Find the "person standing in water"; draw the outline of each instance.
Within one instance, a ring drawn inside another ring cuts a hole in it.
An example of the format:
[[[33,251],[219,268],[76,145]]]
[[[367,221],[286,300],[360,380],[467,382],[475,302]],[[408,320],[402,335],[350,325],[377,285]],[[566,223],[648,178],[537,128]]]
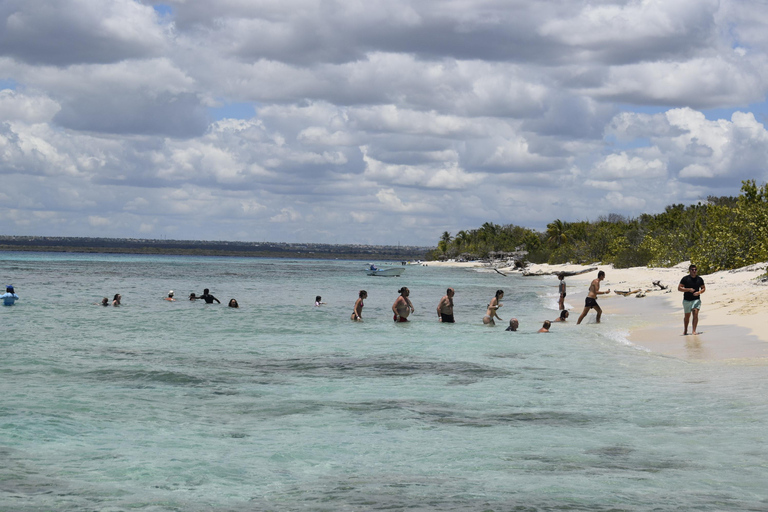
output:
[[[445,296],[442,297],[437,307],[437,314],[440,322],[447,323],[455,323],[453,312],[453,305],[454,307],[453,299],[455,292],[453,288],[448,288]]]
[[[496,291],[495,296],[491,300],[487,307],[486,315],[483,318],[483,323],[487,325],[495,325],[494,317],[502,321],[504,321],[498,316],[497,311],[503,305],[499,302],[503,298],[504,294],[503,290],[500,289]]]
[[[169,290],[168,296],[163,300],[170,301],[176,301],[175,297],[174,299],[174,293],[172,289],[170,292]]]
[[[691,334],[699,334],[697,330],[698,322],[698,316],[701,305],[700,295],[706,291],[706,288],[703,279],[697,273],[697,267],[693,264],[689,266],[689,275],[683,277],[678,286],[678,291],[683,292],[684,324],[684,335],[688,335],[688,327],[691,316],[693,316]]]
[[[208,304],[212,304],[214,301],[220,304],[220,301],[214,296],[209,293],[209,289],[207,288],[206,288],[201,296],[197,298],[203,300]]]
[[[2,298],[4,306],[13,306],[15,302],[19,299],[19,296],[15,293],[14,288],[11,284],[6,287],[6,293],[0,296]]]
[[[610,288],[606,291],[600,291],[600,282],[605,279],[605,271],[598,271],[598,277],[592,281],[589,288],[588,295],[585,300],[585,306],[582,313],[577,321],[577,325],[581,323],[584,318],[588,313],[590,309],[595,309],[597,312],[596,323],[600,323],[602,312],[602,310],[598,304],[596,299],[597,295],[610,293]]]
[[[561,272],[558,275],[558,279],[560,280],[559,287],[559,310],[565,310],[564,302],[566,295],[566,284],[564,280],[565,273]]]
[[[397,291],[400,295],[393,304],[392,309],[394,314],[393,318],[394,322],[408,322],[408,316],[415,310],[409,298],[410,291],[406,286]]]
[[[113,298],[112,305],[113,307],[117,307],[121,305],[121,295],[119,294],[115,294]]]
[[[351,321],[362,321],[362,312],[364,305],[364,300],[368,296],[366,290],[359,290],[359,296],[355,303],[353,312],[351,316]]]

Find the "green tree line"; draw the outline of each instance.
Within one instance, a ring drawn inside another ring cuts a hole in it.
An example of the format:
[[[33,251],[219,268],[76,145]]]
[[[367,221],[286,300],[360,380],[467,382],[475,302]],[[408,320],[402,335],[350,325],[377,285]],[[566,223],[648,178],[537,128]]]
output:
[[[444,231],[435,249],[428,254],[429,259],[469,257],[484,258],[495,252],[527,251],[526,260],[537,263],[611,263],[618,268],[637,266],[671,266],[686,260],[694,261],[702,273],[738,268],[755,263],[768,261],[768,184],[758,185],[754,180],[743,181],[739,196],[708,197],[706,202],[689,205],[678,204],[667,206],[663,212],[655,215],[643,214],[636,218],[613,214],[590,221],[567,222],[558,219],[548,224],[545,233],[510,224],[500,225],[487,222],[477,229],[460,231],[454,236]]]

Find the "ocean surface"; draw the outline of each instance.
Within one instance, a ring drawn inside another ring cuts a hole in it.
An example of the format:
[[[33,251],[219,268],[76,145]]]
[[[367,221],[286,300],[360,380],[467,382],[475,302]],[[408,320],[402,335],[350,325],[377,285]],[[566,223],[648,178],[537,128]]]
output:
[[[555,277],[520,277],[463,269],[408,266],[401,278],[368,277],[361,270],[366,262],[234,258],[0,253],[0,285],[13,284],[20,299],[14,307],[0,307],[0,511],[434,511],[768,511],[768,368],[760,365],[693,362],[655,355],[625,341],[633,319],[605,314],[603,324],[555,323],[550,334],[536,334],[543,320],[557,317]],[[486,305],[499,287],[507,292],[499,316],[521,320],[518,333],[481,325]],[[409,286],[416,311],[409,324],[393,324],[391,306],[401,286]],[[448,286],[456,288],[456,325],[437,323],[436,305]],[[361,324],[348,320],[360,288],[369,291]],[[210,305],[184,299],[207,288],[223,303]],[[123,296],[120,308],[94,305],[117,292]],[[583,294],[572,288],[568,297],[578,315]],[[225,307],[230,298],[238,299],[240,310]],[[173,289],[179,302],[162,300]],[[316,294],[329,304],[314,308]]]

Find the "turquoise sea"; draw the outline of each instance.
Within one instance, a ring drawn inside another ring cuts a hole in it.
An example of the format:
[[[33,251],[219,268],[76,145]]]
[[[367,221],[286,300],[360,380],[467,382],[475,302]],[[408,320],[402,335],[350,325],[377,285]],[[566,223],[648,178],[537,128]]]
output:
[[[0,253],[0,285],[12,284],[21,298],[14,307],[0,307],[0,511],[424,511],[768,511],[768,368],[758,365],[693,362],[660,356],[630,345],[624,337],[633,319],[606,314],[602,324],[554,324],[551,334],[536,334],[543,320],[556,317],[556,278],[527,278],[461,269],[409,266],[401,278],[367,277],[361,270],[366,262],[231,258]],[[498,287],[507,292],[499,316],[520,318],[519,333],[481,325],[486,305]],[[416,311],[409,324],[393,324],[390,308],[401,286],[409,286]],[[456,325],[437,323],[435,307],[448,286],[456,287]],[[348,320],[360,288],[368,291],[363,324]],[[189,302],[184,297],[208,287],[222,305]],[[124,305],[106,308],[92,304],[119,292]],[[162,300],[172,288],[180,300],[172,304]],[[228,299],[237,298],[241,309],[226,308]],[[581,294],[572,289],[571,302],[581,302]],[[316,294],[329,304],[314,308]]]

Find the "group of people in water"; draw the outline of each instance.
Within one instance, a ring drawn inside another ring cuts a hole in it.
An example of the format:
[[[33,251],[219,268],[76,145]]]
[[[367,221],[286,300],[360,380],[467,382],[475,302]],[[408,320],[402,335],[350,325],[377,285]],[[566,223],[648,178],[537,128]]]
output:
[[[408,318],[415,309],[409,297],[411,292],[406,286],[398,290],[399,295],[392,305],[393,321],[397,323],[408,322]],[[439,301],[436,310],[438,321],[444,323],[455,323],[454,312],[454,296],[456,291],[452,288],[448,288],[445,295]],[[484,325],[495,325],[495,319],[503,321],[498,315],[498,309],[504,305],[500,302],[504,295],[504,290],[497,290],[494,296],[488,304],[486,314],[483,318]],[[360,290],[350,318],[353,321],[362,321],[362,314],[364,306],[364,300],[368,298],[367,290]],[[518,318],[511,318],[506,331],[517,331],[519,327],[519,322]],[[553,322],[565,322],[569,316],[568,311],[563,310],[558,318]],[[539,332],[548,332],[553,321],[546,320]],[[323,304],[319,295],[315,303],[316,307]]]
[[[679,286],[679,290],[685,293],[684,302],[685,312],[685,334],[687,334],[689,319],[693,315],[693,332],[696,333],[700,303],[698,296],[705,290],[701,278],[696,279],[696,269],[693,264],[690,269],[691,275],[684,278]],[[597,301],[597,295],[609,294],[611,290],[600,290],[600,285],[607,275],[601,270],[590,284],[584,307],[577,321],[580,325],[591,309],[596,311],[596,324],[601,322],[602,310]],[[399,295],[392,305],[393,318],[394,322],[407,322],[409,315],[416,310],[409,298],[410,291],[406,286],[398,290]],[[439,301],[436,309],[438,321],[445,323],[454,323],[453,302],[455,292],[454,288],[448,288],[445,295]],[[558,276],[559,282],[559,298],[558,303],[560,311],[559,317],[552,321],[546,320],[538,332],[548,332],[553,322],[566,322],[570,313],[565,309],[566,285],[564,279],[566,274],[561,272]],[[497,311],[504,305],[500,302],[504,296],[504,291],[499,289],[488,303],[486,312],[483,318],[483,324],[494,326],[496,319],[503,321]],[[358,298],[355,303],[350,319],[354,321],[361,321],[364,301],[368,296],[367,291],[360,290]],[[519,321],[513,317],[509,322],[508,331],[516,331],[519,326]],[[318,295],[315,306],[322,304]]]
[[[189,296],[189,300],[192,301],[202,300],[207,304],[212,304],[213,302],[222,303],[216,297],[211,294],[208,288],[205,288],[202,295],[196,295],[193,291]],[[121,305],[121,300],[122,296],[119,294],[115,294],[111,303],[108,298],[104,297],[98,304],[105,307],[110,306],[116,307]],[[173,290],[170,290],[164,300],[171,302],[176,302],[175,294]],[[231,298],[227,306],[233,308],[238,308],[239,305],[236,299]]]
[[[689,275],[682,278],[678,286],[678,291],[683,292],[684,322],[684,335],[688,334],[689,322],[693,324],[691,334],[698,334],[698,314],[701,307],[700,295],[706,291],[703,279],[698,275],[696,265],[689,265]],[[605,278],[605,272],[601,270],[597,273],[597,278],[591,281],[583,310],[576,323],[580,324],[592,308],[597,312],[596,323],[601,323],[602,310],[597,302],[597,296],[610,293],[610,289],[601,292],[600,284]],[[398,290],[399,295],[392,305],[393,319],[397,323],[408,322],[408,318],[415,309],[409,297],[410,291],[406,286]],[[445,295],[439,301],[436,309],[438,320],[443,323],[455,323],[453,308],[454,288],[448,288]],[[483,320],[484,325],[495,325],[495,319],[502,320],[497,311],[503,306],[501,302],[505,292],[499,288],[489,302]],[[569,312],[565,309],[566,286],[564,272],[557,275],[559,280],[559,304],[560,314],[553,322],[565,322],[569,316]],[[364,301],[368,296],[367,291],[360,290],[350,318],[354,321],[362,321],[362,313],[364,306]],[[19,298],[12,285],[7,285],[5,294],[0,295],[4,306],[12,306]],[[205,288],[202,295],[197,296],[194,292],[189,295],[189,301],[203,300],[206,304],[222,303]],[[121,296],[118,292],[111,301],[105,296],[98,305],[116,307],[121,305]],[[508,331],[516,331],[520,323],[515,317],[509,320]],[[553,321],[546,320],[539,332],[548,332]],[[238,300],[231,298],[227,307],[239,308]],[[172,302],[176,301],[172,289],[164,300]],[[320,296],[316,296],[315,306],[325,305]]]

